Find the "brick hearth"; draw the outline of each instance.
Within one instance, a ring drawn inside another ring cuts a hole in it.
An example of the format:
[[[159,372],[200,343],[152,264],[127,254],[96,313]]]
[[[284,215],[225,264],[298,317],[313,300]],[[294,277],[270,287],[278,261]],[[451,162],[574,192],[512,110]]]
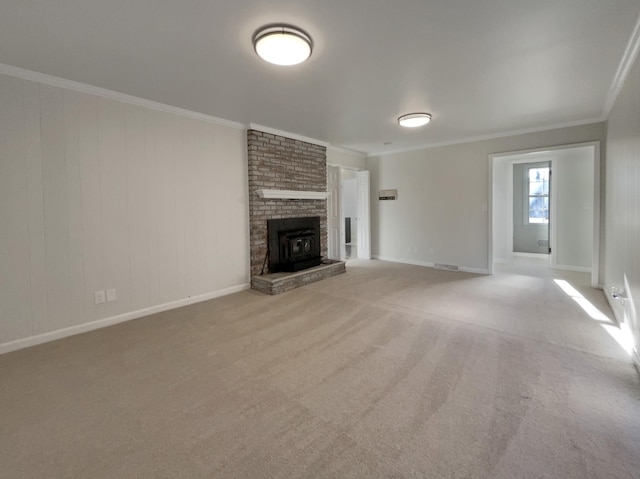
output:
[[[320,216],[321,254],[325,258],[327,254],[327,213],[326,200],[263,199],[258,197],[257,190],[266,189],[309,191],[326,192],[326,147],[254,130],[249,130],[247,134],[248,140],[248,159],[250,230],[251,276],[255,276],[261,274],[267,251],[267,219]],[[264,267],[264,274],[269,273],[268,264]]]

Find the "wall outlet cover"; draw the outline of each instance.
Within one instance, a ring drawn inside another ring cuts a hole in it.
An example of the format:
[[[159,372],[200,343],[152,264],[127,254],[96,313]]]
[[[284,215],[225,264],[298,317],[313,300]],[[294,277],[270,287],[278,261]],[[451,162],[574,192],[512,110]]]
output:
[[[97,291],[95,292],[94,293],[94,298],[95,304],[100,304],[105,303],[105,291]]]
[[[115,301],[117,300],[116,289],[108,289],[106,292],[106,301],[109,302]]]

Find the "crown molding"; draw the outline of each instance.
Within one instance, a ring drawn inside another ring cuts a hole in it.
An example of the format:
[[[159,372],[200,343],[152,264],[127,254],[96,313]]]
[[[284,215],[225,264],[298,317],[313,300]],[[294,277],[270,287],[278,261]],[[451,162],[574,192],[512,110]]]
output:
[[[325,147],[325,148],[330,146],[329,142],[325,142],[312,138],[289,132],[272,128],[254,123],[249,123],[246,128],[250,129],[255,130],[287,138],[301,141]]]
[[[607,119],[617,99],[634,64],[640,50],[640,16],[639,16],[622,58],[619,66],[613,80],[607,96],[603,112],[603,117]]]
[[[220,125],[237,129],[246,129],[244,124],[169,105],[110,90],[29,70],[24,69],[0,63],[0,74],[6,75],[51,86],[93,95],[134,105],[196,119]]]
[[[423,150],[469,143],[497,139],[526,134],[535,133],[559,129],[598,123],[605,121],[605,118],[600,117],[591,119],[552,125],[543,127],[509,131],[496,134],[485,135],[449,141],[428,144],[401,149],[386,151],[381,150],[376,152],[368,153],[366,157],[378,157],[401,153]]]
[[[366,153],[361,151],[349,149],[348,148],[340,147],[332,145],[327,146],[328,151],[344,154],[356,157],[362,158],[366,157]]]

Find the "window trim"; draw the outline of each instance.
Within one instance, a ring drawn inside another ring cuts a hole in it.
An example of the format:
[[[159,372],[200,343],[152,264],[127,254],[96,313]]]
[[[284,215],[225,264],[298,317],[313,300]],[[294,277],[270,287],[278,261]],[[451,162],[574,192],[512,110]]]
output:
[[[524,213],[525,225],[530,226],[548,226],[550,222],[550,200],[549,203],[549,213],[545,221],[541,222],[530,222],[530,198],[550,198],[551,180],[551,165],[550,163],[545,166],[536,165],[532,166],[528,166],[524,168],[524,176],[525,186],[524,191],[525,195],[524,200]],[[543,169],[545,168],[549,170],[549,186],[547,194],[530,194],[530,169]]]

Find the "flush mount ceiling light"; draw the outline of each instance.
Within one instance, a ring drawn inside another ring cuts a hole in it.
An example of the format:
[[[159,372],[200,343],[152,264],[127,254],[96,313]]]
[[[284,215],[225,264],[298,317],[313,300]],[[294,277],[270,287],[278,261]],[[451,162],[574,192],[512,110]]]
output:
[[[427,124],[431,121],[431,115],[427,113],[413,113],[404,115],[398,118],[399,125],[405,127],[409,128],[413,128],[423,126]]]
[[[308,59],[312,52],[312,41],[311,37],[301,30],[292,26],[284,25],[271,25],[258,30],[253,37],[253,43],[255,51],[262,59],[273,64],[286,66],[298,64]]]

